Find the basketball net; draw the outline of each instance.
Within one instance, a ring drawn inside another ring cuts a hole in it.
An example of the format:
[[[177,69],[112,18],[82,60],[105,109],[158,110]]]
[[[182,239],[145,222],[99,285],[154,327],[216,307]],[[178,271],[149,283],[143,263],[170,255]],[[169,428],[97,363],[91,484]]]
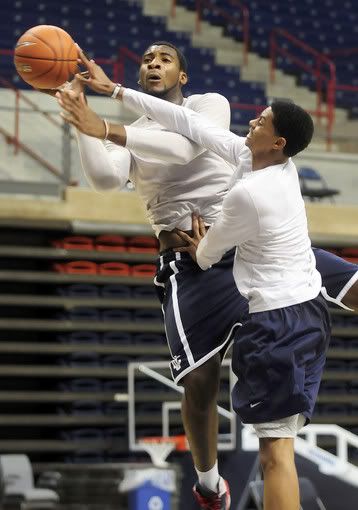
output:
[[[139,443],[143,448],[150,456],[153,464],[158,467],[167,467],[168,463],[166,460],[169,455],[173,450],[182,451],[188,451],[188,443],[185,435],[179,435],[177,436],[160,436],[146,437],[139,439]]]

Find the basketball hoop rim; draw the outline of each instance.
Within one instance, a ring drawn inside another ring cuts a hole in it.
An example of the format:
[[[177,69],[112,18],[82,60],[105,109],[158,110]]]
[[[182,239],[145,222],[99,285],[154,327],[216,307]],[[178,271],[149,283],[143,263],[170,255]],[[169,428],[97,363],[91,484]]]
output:
[[[186,435],[176,435],[174,436],[146,436],[142,438],[138,439],[138,443],[142,445],[146,445],[150,444],[154,445],[165,444],[174,444],[173,450],[180,451],[188,451],[189,447]]]

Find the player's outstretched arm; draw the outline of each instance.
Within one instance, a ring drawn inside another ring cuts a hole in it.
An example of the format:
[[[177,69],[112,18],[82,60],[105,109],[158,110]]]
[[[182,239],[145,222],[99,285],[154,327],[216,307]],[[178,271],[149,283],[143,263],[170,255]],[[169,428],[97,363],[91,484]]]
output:
[[[182,107],[146,94],[122,87],[117,97],[123,100],[126,105],[140,114],[146,114],[170,130],[185,136],[199,145],[213,151],[230,163],[238,164],[241,152],[244,147],[245,138],[237,136],[225,129],[220,128],[204,116]],[[87,68],[90,77],[79,76],[78,79],[96,92],[111,96],[117,85],[109,79],[101,68],[94,61],[87,58],[83,51],[79,47],[79,62]]]
[[[124,104],[138,113],[148,115],[171,131],[181,134],[207,149],[216,153],[228,162],[238,165],[243,151],[246,148],[245,143],[245,138],[237,136],[226,129],[221,128],[211,122],[204,116],[184,107],[176,105],[155,97],[122,87],[122,92],[118,93]]]
[[[58,102],[63,110],[61,115],[65,121],[73,125],[82,133],[91,137],[102,139],[106,138],[118,146],[126,147],[130,150],[134,150],[138,153],[167,163],[176,164],[186,164],[203,151],[202,147],[182,136],[176,133],[160,131],[150,131],[143,129],[129,126],[125,127],[121,124],[112,123],[108,124],[95,113],[84,100],[84,95],[77,95],[66,89],[64,90],[59,90],[56,94]]]
[[[90,108],[85,100],[83,93],[79,95],[70,90],[58,91],[56,95],[58,101],[63,110],[61,115],[65,121],[73,125],[78,129],[77,137],[83,170],[91,185],[98,190],[109,190],[124,187],[129,177],[131,158],[129,151],[126,149],[107,142],[107,147],[104,146],[100,139],[105,139],[107,129],[106,122],[102,119]]]
[[[205,150],[202,145],[196,144],[177,133],[161,131],[159,137],[158,134],[130,126],[126,126],[126,137],[122,129],[118,128],[118,125],[111,123],[108,139],[119,145],[126,146],[131,150],[132,149],[141,154],[173,164],[187,164],[194,159]],[[211,120],[213,124],[229,130],[230,120],[230,108],[226,99],[218,94],[207,94],[192,102],[194,110]],[[111,96],[117,84],[111,81],[100,66],[93,60],[88,59],[84,52],[79,47],[79,63],[85,66],[88,71],[76,75],[77,79],[83,84],[98,93]]]

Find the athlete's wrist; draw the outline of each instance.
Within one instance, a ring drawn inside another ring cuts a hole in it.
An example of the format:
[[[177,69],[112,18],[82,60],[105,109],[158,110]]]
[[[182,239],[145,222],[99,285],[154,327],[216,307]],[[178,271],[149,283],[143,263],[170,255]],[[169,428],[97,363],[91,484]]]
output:
[[[111,95],[110,96],[111,98],[116,99],[122,99],[122,94],[123,86],[119,83],[112,83],[113,86]]]

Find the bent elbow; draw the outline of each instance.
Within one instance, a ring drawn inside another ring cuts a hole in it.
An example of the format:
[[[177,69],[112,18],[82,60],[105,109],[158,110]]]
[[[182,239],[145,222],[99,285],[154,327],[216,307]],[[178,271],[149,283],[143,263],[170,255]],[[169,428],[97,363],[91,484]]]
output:
[[[117,176],[109,175],[107,176],[102,176],[94,181],[94,180],[89,181],[91,185],[97,192],[111,191],[116,189],[119,190],[123,188],[126,184],[127,180],[121,178]]]

